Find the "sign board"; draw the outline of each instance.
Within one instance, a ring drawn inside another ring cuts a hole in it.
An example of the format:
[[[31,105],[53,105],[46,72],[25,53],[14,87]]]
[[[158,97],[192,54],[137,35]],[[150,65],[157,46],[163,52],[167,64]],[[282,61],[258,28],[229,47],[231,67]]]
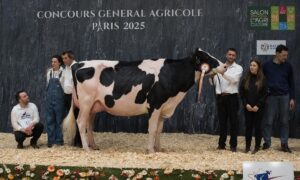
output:
[[[286,40],[257,40],[257,55],[274,55],[276,54],[275,50],[276,52],[276,47],[281,44],[284,45],[286,45]]]
[[[264,6],[260,7],[256,6],[249,6],[248,9],[247,17],[248,27],[249,29],[258,30],[295,30],[296,18],[296,11],[295,6],[287,6],[283,5],[277,6],[279,5],[275,6]]]
[[[271,30],[295,30],[295,6],[286,6],[280,5],[282,6],[271,6]]]
[[[243,165],[243,180],[267,180],[271,179],[282,180],[294,179],[294,169],[292,163],[288,162],[244,162]]]
[[[270,8],[268,7],[248,7],[248,25],[249,29],[264,29],[268,30],[270,25]]]

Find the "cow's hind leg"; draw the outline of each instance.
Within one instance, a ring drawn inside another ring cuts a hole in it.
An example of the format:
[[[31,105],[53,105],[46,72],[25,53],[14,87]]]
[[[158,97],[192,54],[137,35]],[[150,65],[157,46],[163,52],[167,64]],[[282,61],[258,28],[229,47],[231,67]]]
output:
[[[160,135],[163,129],[164,120],[161,116],[158,120],[157,125],[157,130],[155,139],[155,143],[154,148],[156,152],[161,152],[162,150],[160,144]]]
[[[86,106],[82,106],[79,112],[79,115],[77,121],[78,126],[82,142],[82,145],[83,149],[88,150],[89,150],[88,139],[88,125],[87,125],[90,118],[90,108],[85,105]]]
[[[88,143],[90,148],[94,150],[98,150],[99,148],[95,143],[93,133],[94,121],[95,117],[95,113],[91,113],[90,116],[88,124],[87,122],[87,127]]]
[[[149,120],[148,130],[149,134],[148,147],[148,153],[154,153],[155,151],[154,146],[157,132],[157,128],[160,112],[159,110],[154,110]]]

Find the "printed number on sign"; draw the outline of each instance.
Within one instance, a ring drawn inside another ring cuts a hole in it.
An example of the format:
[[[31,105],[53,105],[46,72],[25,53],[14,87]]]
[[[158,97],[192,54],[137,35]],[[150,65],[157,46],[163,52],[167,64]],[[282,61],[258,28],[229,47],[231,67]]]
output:
[[[145,22],[124,22],[124,26],[123,29],[126,30],[141,30],[145,29]]]

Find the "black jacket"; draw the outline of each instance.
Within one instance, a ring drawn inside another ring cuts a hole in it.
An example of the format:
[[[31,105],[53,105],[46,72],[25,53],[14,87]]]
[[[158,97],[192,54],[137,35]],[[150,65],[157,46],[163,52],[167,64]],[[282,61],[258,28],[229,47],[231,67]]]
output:
[[[265,104],[265,100],[267,96],[267,89],[265,80],[263,80],[263,82],[262,86],[260,90],[258,90],[256,84],[256,80],[257,76],[255,75],[251,75],[248,91],[246,88],[245,90],[245,78],[241,81],[240,88],[239,87],[240,96],[242,100],[243,106],[244,107],[248,104],[252,106],[252,107],[256,105],[259,108],[263,108],[264,104]]]

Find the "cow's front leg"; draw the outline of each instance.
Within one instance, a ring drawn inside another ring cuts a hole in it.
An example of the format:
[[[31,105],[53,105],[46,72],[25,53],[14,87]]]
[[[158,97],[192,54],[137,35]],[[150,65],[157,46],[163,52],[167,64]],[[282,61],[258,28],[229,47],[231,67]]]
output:
[[[157,130],[156,136],[155,139],[155,143],[154,147],[156,152],[162,152],[162,150],[160,144],[160,135],[163,129],[164,119],[160,117],[158,121]]]
[[[149,132],[148,149],[148,153],[154,153],[155,151],[154,146],[157,132],[158,118],[159,120],[160,111],[158,110],[154,110],[149,120],[148,132]]]
[[[94,150],[98,150],[99,148],[95,143],[93,133],[93,126],[94,128],[93,124],[94,126],[95,113],[91,113],[90,116],[89,120],[87,124],[88,140],[89,147]]]

